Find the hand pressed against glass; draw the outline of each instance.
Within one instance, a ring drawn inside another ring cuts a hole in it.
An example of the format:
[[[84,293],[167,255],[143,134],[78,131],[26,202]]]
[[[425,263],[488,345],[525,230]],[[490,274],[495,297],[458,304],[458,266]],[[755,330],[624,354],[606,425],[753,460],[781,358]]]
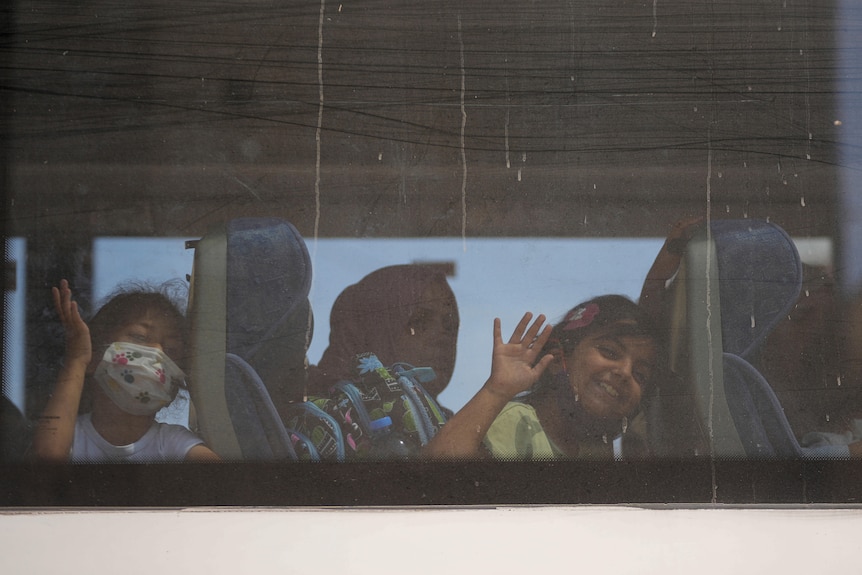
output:
[[[514,330],[508,342],[503,342],[501,332],[501,323],[499,319],[494,320],[494,342],[491,375],[486,385],[492,392],[499,393],[508,399],[532,387],[554,357],[548,353],[536,363],[538,356],[551,334],[551,326],[547,325],[541,329],[546,317],[540,314],[531,325],[532,313],[526,313]]]
[[[53,287],[52,292],[55,308],[65,331],[65,365],[71,365],[76,362],[85,366],[90,363],[92,355],[91,341],[89,328],[82,318],[77,304],[72,298],[72,293],[67,280],[63,279],[59,287]]]

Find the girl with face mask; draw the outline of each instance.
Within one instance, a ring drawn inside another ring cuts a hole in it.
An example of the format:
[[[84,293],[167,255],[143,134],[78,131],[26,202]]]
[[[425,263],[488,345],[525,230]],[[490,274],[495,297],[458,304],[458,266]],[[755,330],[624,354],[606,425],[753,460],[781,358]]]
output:
[[[546,317],[539,315],[531,325],[532,314],[525,314],[508,341],[503,342],[499,318],[494,323],[494,343],[491,375],[479,392],[449,421],[426,447],[426,455],[435,458],[473,458],[486,455],[505,460],[544,460],[568,458],[613,458],[612,439],[625,431],[638,410],[642,396],[659,376],[661,352],[660,339],[647,313],[624,296],[608,295],[585,302],[573,308],[556,327],[543,326]]]
[[[43,461],[87,463],[124,462],[215,461],[219,458],[196,436],[183,426],[156,422],[154,417],[158,411],[172,402],[184,380],[184,373],[174,361],[183,359],[186,338],[184,318],[170,300],[161,294],[141,291],[120,294],[111,299],[91,320],[92,329],[83,321],[66,280],[62,280],[59,288],[52,288],[54,303],[66,333],[65,358],[53,393],[37,425],[32,450],[35,457]],[[89,412],[79,415],[82,400],[88,394],[91,406]]]

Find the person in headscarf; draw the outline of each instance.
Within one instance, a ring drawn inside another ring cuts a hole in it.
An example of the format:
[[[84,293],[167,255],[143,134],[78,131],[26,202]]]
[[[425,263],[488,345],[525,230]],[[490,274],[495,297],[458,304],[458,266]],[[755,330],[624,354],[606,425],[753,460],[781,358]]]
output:
[[[357,283],[344,289],[334,303],[330,316],[330,343],[317,366],[311,366],[309,373],[308,395],[325,394],[334,383],[350,377],[356,354],[372,351],[385,366],[398,362],[411,364],[417,367],[432,367],[437,378],[422,385],[436,399],[449,383],[455,364],[459,317],[456,299],[440,266],[410,264],[384,267],[369,274]]]

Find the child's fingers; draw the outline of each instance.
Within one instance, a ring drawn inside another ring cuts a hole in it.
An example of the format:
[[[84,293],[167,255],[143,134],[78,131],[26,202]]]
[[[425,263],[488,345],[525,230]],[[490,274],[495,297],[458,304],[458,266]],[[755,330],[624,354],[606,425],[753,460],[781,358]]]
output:
[[[523,338],[524,331],[532,318],[532,312],[526,312],[520,321],[517,325],[510,338],[509,341],[510,344],[517,344],[521,342]]]
[[[538,350],[542,350],[549,339],[553,331],[552,326],[546,325],[542,331],[538,335],[535,339],[533,347]]]
[[[52,294],[56,310],[62,323],[68,327],[70,323],[78,322],[82,321],[77,304],[72,298],[72,293],[67,280],[62,279],[59,287],[52,287]]]
[[[62,318],[62,314],[63,316],[63,311],[61,305],[61,297],[59,289],[56,287],[52,287],[52,295],[54,303],[55,309]]]
[[[78,302],[72,301],[70,304],[69,319],[76,323],[82,321],[77,303]]]
[[[63,280],[59,288],[53,287],[52,292],[56,310],[62,322],[66,322],[68,316],[71,299],[71,291],[68,287],[68,284]]]
[[[533,323],[524,335],[523,340],[532,346],[534,344],[540,329],[546,318],[543,314],[540,314]]]
[[[495,318],[493,324],[493,340],[495,345],[502,344],[501,323],[500,318]]]
[[[676,222],[668,236],[672,238],[681,237],[688,239],[692,236],[697,224],[701,223],[705,218],[701,215],[681,219]]]
[[[529,342],[527,349],[528,355],[526,356],[528,360],[537,356],[543,351],[552,331],[552,327],[550,325],[546,325],[542,331],[537,335],[529,340],[524,340]],[[544,369],[543,367],[538,373],[540,374]]]

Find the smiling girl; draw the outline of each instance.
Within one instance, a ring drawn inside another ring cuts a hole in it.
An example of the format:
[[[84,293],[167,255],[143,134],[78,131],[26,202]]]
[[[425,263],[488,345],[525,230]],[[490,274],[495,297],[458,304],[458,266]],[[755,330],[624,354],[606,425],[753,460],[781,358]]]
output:
[[[656,378],[659,370],[660,340],[647,314],[633,302],[622,296],[610,295],[593,299],[572,309],[558,325],[542,327],[546,318],[540,314],[531,325],[532,313],[525,314],[507,343],[502,341],[500,319],[494,321],[494,346],[491,375],[479,392],[453,417],[426,448],[426,455],[435,458],[472,458],[489,454],[498,459],[533,460],[614,456],[610,438],[620,434],[637,411],[644,393]]]

